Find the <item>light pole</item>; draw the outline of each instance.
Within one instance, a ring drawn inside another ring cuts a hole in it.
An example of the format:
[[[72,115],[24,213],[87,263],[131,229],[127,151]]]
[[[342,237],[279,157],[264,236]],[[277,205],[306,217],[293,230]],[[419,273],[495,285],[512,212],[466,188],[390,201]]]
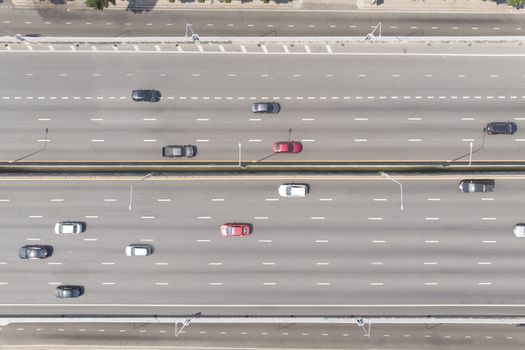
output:
[[[238,144],[238,151],[239,167],[242,168],[241,159],[241,151],[242,145],[240,141]]]
[[[469,159],[469,166],[471,165],[472,159],[472,154],[473,142],[470,142],[470,146]]]
[[[400,187],[400,210],[403,210],[403,188],[401,183],[394,179],[385,172],[380,172],[380,175],[389,179],[393,181],[399,185]]]
[[[139,180],[131,184],[130,189],[129,205],[128,210],[131,211],[132,207],[133,193],[133,189],[134,185],[145,180],[149,177],[153,175],[154,173],[155,172],[151,172]]]

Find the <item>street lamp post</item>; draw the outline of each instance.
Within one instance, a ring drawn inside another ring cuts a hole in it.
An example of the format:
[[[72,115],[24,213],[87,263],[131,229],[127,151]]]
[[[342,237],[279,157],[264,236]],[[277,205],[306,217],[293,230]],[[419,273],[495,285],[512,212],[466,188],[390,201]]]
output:
[[[131,184],[130,189],[130,193],[128,210],[131,211],[132,207],[133,193],[133,186],[145,180],[154,174],[154,172],[151,172],[139,180]]]
[[[394,179],[389,175],[385,172],[380,172],[380,175],[389,179],[393,181],[399,185],[400,187],[400,210],[402,210],[404,209],[403,202],[403,188],[401,183]]]

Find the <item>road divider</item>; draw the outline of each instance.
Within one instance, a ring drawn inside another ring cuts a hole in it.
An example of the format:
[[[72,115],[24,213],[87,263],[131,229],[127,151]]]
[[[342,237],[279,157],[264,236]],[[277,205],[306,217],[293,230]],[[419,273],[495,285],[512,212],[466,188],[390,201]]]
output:
[[[496,173],[525,173],[525,160],[512,161],[474,161],[469,165],[469,161],[324,161],[260,162],[248,161],[244,162],[220,161],[188,161],[174,162],[164,161],[152,162],[148,161],[116,162],[107,161],[95,162],[76,161],[36,162],[0,162],[0,174],[8,175],[51,174],[62,175],[67,174],[76,175],[108,175],[112,176],[147,173],[152,173],[156,176],[160,175],[181,174],[218,174],[227,175],[291,173],[300,174],[321,174],[325,173],[342,174],[350,173],[363,174],[389,172],[413,174],[413,173],[452,174],[462,173],[471,174],[491,172]]]

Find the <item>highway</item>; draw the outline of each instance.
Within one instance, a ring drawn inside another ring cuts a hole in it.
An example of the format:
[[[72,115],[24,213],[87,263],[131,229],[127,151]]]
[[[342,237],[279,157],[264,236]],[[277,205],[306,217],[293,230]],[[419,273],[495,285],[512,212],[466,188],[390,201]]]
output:
[[[490,36],[509,35],[513,36],[522,35],[525,29],[522,13],[407,13],[399,12],[389,13],[373,11],[305,11],[295,10],[287,11],[271,10],[267,11],[255,10],[248,11],[230,10],[188,10],[154,11],[137,14],[130,11],[104,11],[94,12],[90,10],[65,9],[55,8],[23,9],[1,8],[0,13],[4,21],[0,23],[2,35],[25,34],[38,34],[44,36],[78,36],[117,37],[140,36],[159,36],[164,37],[184,35],[186,23],[191,23],[194,31],[202,36],[249,36],[258,37],[291,36],[365,36],[381,21],[382,25],[382,34],[386,36],[462,36],[469,35]]]
[[[357,178],[163,178],[154,176],[138,183],[139,178],[117,180],[3,179],[0,183],[0,218],[5,236],[0,251],[0,309],[3,314],[142,314],[176,315],[195,313],[233,315],[253,314],[258,315],[521,315],[525,308],[522,302],[524,242],[511,234],[514,223],[523,222],[521,177],[497,179],[495,193],[463,194],[457,188],[460,177],[428,178],[398,177],[392,174],[403,186],[404,210],[400,210],[400,188],[396,183],[380,176]],[[46,260],[24,261],[17,258],[17,250],[22,244],[52,244],[55,254]],[[290,181],[311,184],[311,193],[305,198],[286,199],[278,196],[277,186]],[[88,231],[77,236],[60,236],[53,233],[54,222],[68,219],[86,221]],[[248,237],[220,237],[219,226],[226,222],[246,222],[254,225],[254,233]],[[83,284],[87,292],[79,299],[57,300],[52,293],[57,284]],[[140,242],[155,245],[154,255],[142,258],[125,257],[125,245]],[[130,185],[134,184],[133,205],[129,211]]]
[[[355,325],[306,325],[294,324],[262,325],[258,324],[208,325],[191,324],[180,333],[178,338],[174,337],[175,330],[173,325],[143,324],[90,324],[82,325],[60,324],[45,325],[33,324],[13,325],[0,329],[0,348],[9,349],[15,346],[19,350],[46,349],[64,350],[79,349],[107,350],[125,346],[129,349],[151,348],[174,349],[192,349],[204,347],[211,350],[256,348],[261,349],[364,349],[474,349],[492,350],[496,348],[501,349],[521,349],[525,344],[523,327],[486,325],[372,325],[370,338],[364,337],[362,329]]]
[[[5,83],[0,88],[0,102],[4,133],[0,153],[0,159],[5,161],[86,160],[134,160],[161,161],[161,148],[168,144],[195,144],[198,149],[197,161],[218,160],[237,161],[241,142],[243,160],[254,161],[267,159],[289,161],[334,160],[429,160],[448,161],[461,157],[466,160],[472,142],[474,160],[522,160],[525,148],[523,102],[525,97],[524,76],[514,70],[523,58],[512,54],[493,57],[483,56],[490,48],[478,48],[471,54],[454,53],[456,49],[437,47],[420,55],[406,56],[373,51],[364,45],[351,47],[348,55],[233,54],[126,52],[83,53],[35,52],[18,53],[6,51],[0,53],[0,63],[10,69],[2,70],[0,76]],[[482,132],[488,121],[516,121],[519,130],[513,135],[488,136]],[[272,155],[272,143],[290,139],[303,142],[304,152],[294,155]],[[139,103],[130,101],[131,89],[156,88],[163,93],[159,103]],[[279,115],[257,115],[250,112],[252,102],[278,100],[283,107]],[[397,53],[404,46],[392,45],[388,52]],[[452,56],[439,56],[446,49]]]

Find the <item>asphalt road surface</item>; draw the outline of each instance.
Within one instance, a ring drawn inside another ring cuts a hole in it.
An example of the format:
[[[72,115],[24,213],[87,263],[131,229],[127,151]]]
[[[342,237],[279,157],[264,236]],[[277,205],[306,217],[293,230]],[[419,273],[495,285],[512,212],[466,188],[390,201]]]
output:
[[[521,204],[523,178],[497,179],[494,193],[466,194],[458,192],[459,178],[397,178],[403,186],[404,210],[400,210],[400,186],[378,175],[374,178],[280,178],[262,179],[194,178],[107,180],[29,180],[3,179],[0,183],[0,220],[3,226],[3,243],[0,247],[0,310],[2,314],[153,314],[176,315],[200,312],[207,315],[387,315],[522,315],[524,310],[522,291],[525,280],[521,272],[524,262],[524,241],[514,237],[512,227],[524,219]],[[17,249],[23,244],[53,245],[54,255],[46,260],[28,261],[17,258]],[[278,185],[289,182],[309,183],[312,191],[306,198],[282,199],[277,192]],[[55,222],[69,219],[86,221],[88,231],[76,236],[55,235],[53,229]],[[253,225],[254,231],[250,237],[221,237],[218,229],[224,222],[245,222]],[[82,284],[87,292],[80,299],[58,300],[53,293],[58,284]],[[140,242],[154,245],[155,253],[148,257],[127,257],[123,252],[127,244]],[[129,207],[130,184],[134,184],[131,211]]]
[[[454,36],[477,35],[481,36],[522,35],[525,28],[522,14],[518,13],[453,13],[393,13],[358,11],[349,12],[345,11],[252,11],[225,10],[215,11],[189,10],[155,11],[138,13],[131,11],[118,11],[108,10],[96,12],[89,10],[66,10],[57,8],[27,9],[14,10],[4,7],[0,12],[3,21],[0,23],[2,35],[27,34],[38,34],[44,36],[98,36],[102,37],[165,36],[184,36],[187,23],[191,23],[193,30],[201,36],[251,36],[255,37],[296,36],[365,36],[381,21],[382,36]]]
[[[419,349],[487,349],[519,349],[525,346],[523,328],[514,326],[472,325],[372,325],[370,338],[365,337],[362,329],[355,325],[310,325],[290,324],[268,325],[235,324],[231,325],[206,325],[190,324],[175,338],[175,325],[141,324],[89,324],[85,325],[57,324],[28,324],[18,325],[14,324],[0,329],[0,348],[8,348],[14,346],[19,350],[34,349],[36,345],[41,349],[67,350],[76,349],[109,350],[121,345],[129,349],[192,349],[204,347],[211,350],[220,349],[244,349],[248,348],[267,349]]]
[[[0,63],[7,68],[1,71],[0,100],[3,132],[0,160],[162,160],[161,147],[170,144],[195,144],[199,150],[195,160],[238,160],[239,142],[242,146],[242,159],[248,161],[269,160],[433,160],[448,161],[458,158],[467,159],[471,142],[474,160],[522,160],[525,148],[523,101],[525,97],[524,75],[515,72],[523,57],[485,57],[482,53],[441,57],[442,48],[423,56],[388,55],[357,47],[352,55],[222,54],[188,53],[170,54],[115,52],[93,53],[1,52]],[[513,135],[488,136],[483,131],[488,121],[516,121],[519,130]],[[272,143],[291,139],[301,141],[304,146],[303,152],[295,155],[272,155]],[[156,88],[162,92],[162,100],[157,103],[131,102],[131,89]],[[277,115],[252,114],[250,109],[253,102],[279,100],[283,110]]]

